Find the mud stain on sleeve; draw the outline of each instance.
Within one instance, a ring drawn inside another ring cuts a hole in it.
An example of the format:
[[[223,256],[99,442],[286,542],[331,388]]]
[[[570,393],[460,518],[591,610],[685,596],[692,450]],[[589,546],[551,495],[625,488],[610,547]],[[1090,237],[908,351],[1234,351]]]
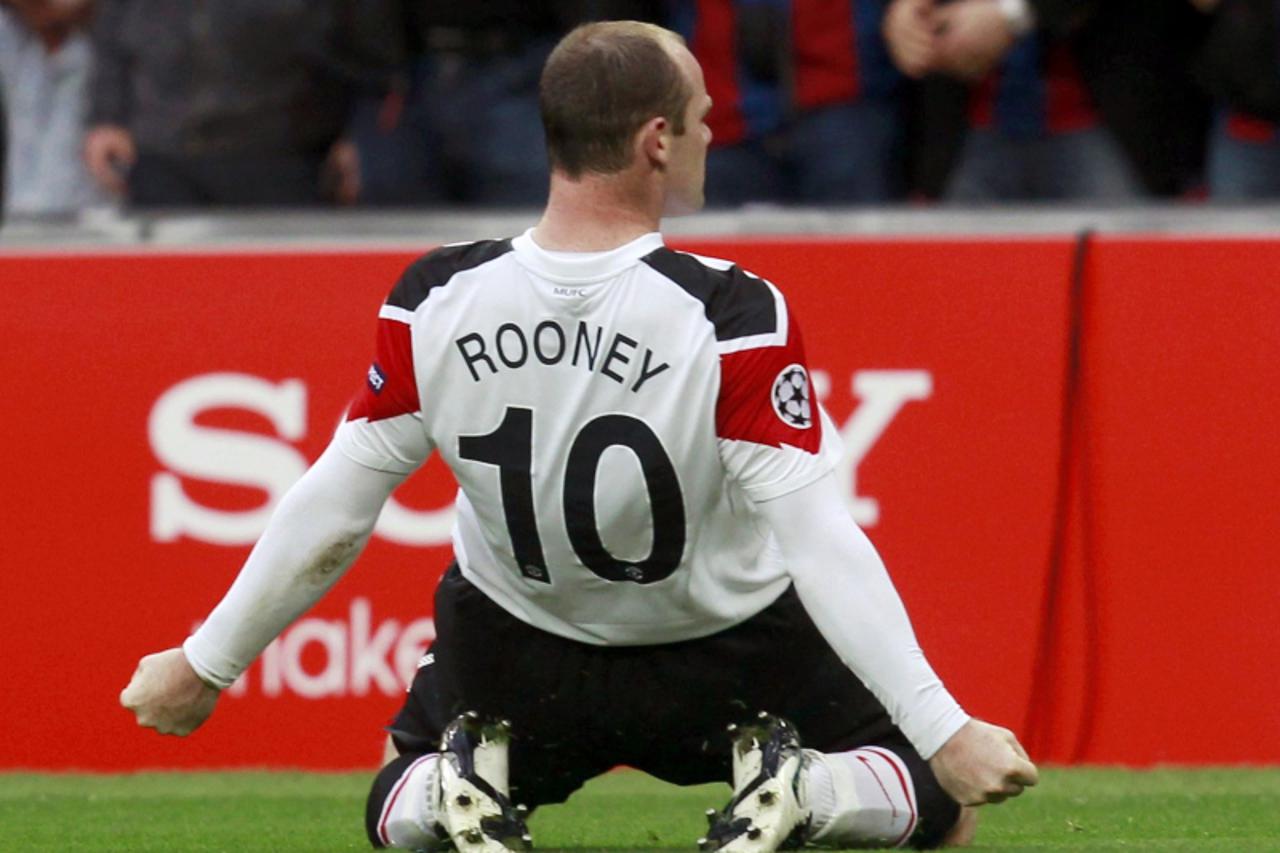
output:
[[[301,577],[305,582],[315,586],[324,586],[328,584],[349,565],[362,548],[365,537],[351,535],[338,540],[325,548],[312,558],[303,570]]]

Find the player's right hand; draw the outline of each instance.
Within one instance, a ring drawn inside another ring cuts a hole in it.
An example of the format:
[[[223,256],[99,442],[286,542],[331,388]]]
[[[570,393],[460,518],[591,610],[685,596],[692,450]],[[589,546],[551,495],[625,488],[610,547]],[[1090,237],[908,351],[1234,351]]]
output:
[[[84,149],[85,162],[91,174],[101,187],[116,195],[122,195],[126,189],[125,176],[136,160],[136,149],[132,135],[127,129],[113,125],[99,125],[90,129],[85,136]]]
[[[120,694],[120,702],[126,708],[133,711],[140,726],[154,729],[161,734],[186,735],[198,728],[212,713],[220,691],[202,681],[188,662],[181,648],[173,648],[165,651],[142,657],[129,683]]]
[[[951,797],[963,805],[975,806],[987,803],[997,803],[1023,792],[1024,788],[1037,784],[1038,771],[1012,732],[972,718],[938,750],[929,762],[939,782]]]

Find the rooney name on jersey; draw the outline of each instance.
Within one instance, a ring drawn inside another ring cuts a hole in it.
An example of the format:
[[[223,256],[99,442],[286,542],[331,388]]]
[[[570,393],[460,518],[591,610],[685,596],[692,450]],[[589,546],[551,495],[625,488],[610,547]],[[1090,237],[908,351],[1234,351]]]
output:
[[[670,368],[670,363],[658,362],[653,350],[621,332],[615,332],[606,346],[603,327],[580,321],[571,333],[555,320],[544,320],[527,332],[517,323],[507,322],[499,325],[490,340],[477,331],[456,338],[455,344],[474,380],[478,383],[484,376],[498,374],[502,368],[519,369],[535,359],[541,364],[551,366],[567,361],[571,366],[599,374],[621,384],[630,384],[630,391],[638,392],[649,380]]]

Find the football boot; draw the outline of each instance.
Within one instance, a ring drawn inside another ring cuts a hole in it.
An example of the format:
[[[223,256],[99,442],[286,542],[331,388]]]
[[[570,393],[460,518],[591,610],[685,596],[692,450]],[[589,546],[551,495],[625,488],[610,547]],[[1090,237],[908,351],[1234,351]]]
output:
[[[437,787],[437,819],[460,853],[501,853],[530,850],[532,845],[526,823],[527,807],[512,805],[508,792],[508,747],[512,728],[508,721],[485,720],[472,711],[458,717],[446,727],[441,740]]]
[[[810,822],[810,811],[801,799],[801,776],[808,762],[793,725],[780,718],[762,711],[756,720],[746,726],[731,725],[734,794],[722,811],[708,810],[709,831],[697,841],[700,851],[725,851],[729,853],[764,853],[803,845]]]

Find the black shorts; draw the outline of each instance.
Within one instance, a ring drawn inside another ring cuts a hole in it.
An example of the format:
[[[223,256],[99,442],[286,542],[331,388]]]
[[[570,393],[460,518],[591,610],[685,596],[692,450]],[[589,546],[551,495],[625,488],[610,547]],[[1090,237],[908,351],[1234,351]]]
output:
[[[443,576],[435,597],[437,638],[429,650],[433,660],[418,670],[405,703],[389,730],[400,753],[435,752],[443,727],[464,710],[509,719],[513,726],[510,765],[512,801],[534,806],[562,802],[588,779],[624,764],[674,784],[686,785],[731,780],[729,723],[746,721],[763,709],[794,723],[805,747],[835,753],[871,744],[891,749],[906,762],[915,783],[920,819],[914,843],[935,845],[959,815],[958,806],[943,792],[926,763],[891,722],[884,708],[826,644],[791,587],[773,604],[748,621],[706,638],[653,646],[603,647],[571,641],[535,628],[513,617],[465,579],[455,565]]]

